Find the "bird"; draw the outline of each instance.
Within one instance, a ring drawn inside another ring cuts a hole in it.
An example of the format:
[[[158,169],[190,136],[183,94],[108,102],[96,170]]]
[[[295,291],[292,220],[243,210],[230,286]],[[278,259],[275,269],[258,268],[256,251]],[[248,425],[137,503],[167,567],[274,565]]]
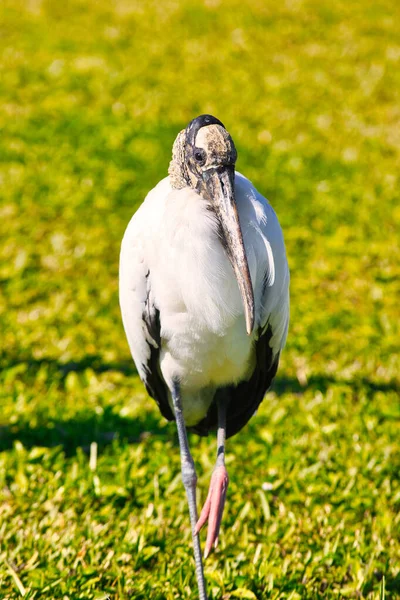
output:
[[[241,430],[257,410],[276,374],[281,353],[286,341],[289,319],[289,270],[282,230],[273,208],[248,179],[235,170],[237,151],[231,136],[221,121],[206,113],[195,118],[176,136],[167,175],[150,191],[128,224],[121,245],[119,279],[120,306],[123,324],[132,356],[141,379],[165,418],[176,421],[180,451],[182,478],[188,500],[199,600],[208,600],[199,535],[200,529],[208,522],[204,559],[217,544],[229,480],[225,462],[225,441]],[[196,472],[187,437],[188,429],[202,436],[217,432],[217,456],[207,498],[199,517],[196,505]]]

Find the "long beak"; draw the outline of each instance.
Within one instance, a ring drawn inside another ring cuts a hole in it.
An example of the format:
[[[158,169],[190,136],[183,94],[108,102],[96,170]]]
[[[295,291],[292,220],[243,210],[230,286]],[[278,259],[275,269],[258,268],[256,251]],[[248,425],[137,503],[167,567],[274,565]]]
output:
[[[222,228],[222,241],[235,273],[241,295],[244,308],[247,334],[251,334],[254,327],[254,297],[252,285],[236,203],[234,189],[234,166],[211,169],[204,172],[203,177],[210,197]]]

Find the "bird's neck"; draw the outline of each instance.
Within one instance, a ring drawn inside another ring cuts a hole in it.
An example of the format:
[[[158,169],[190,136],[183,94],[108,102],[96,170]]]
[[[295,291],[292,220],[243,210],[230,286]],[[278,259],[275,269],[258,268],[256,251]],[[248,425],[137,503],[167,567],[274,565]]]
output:
[[[170,183],[173,189],[181,189],[185,187],[191,187],[191,184],[189,174],[185,165],[184,145],[185,141],[185,130],[182,130],[178,135],[173,146],[172,159],[169,165],[168,174],[169,172]]]
[[[187,175],[184,171],[181,166],[176,160],[172,159],[170,163],[168,171],[171,187],[178,190],[186,187],[190,187],[190,181]]]

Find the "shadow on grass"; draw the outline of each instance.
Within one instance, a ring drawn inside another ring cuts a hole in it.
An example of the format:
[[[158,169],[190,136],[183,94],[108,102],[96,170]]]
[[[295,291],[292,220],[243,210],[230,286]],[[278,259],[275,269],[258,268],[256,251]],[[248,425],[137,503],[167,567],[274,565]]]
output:
[[[0,452],[11,449],[18,440],[26,448],[37,446],[51,447],[62,446],[67,457],[73,455],[79,446],[88,453],[91,442],[97,442],[100,450],[117,439],[123,440],[129,443],[137,443],[149,435],[155,436],[170,437],[172,433],[167,422],[159,419],[156,413],[146,411],[137,419],[123,417],[113,411],[112,407],[107,407],[100,415],[94,412],[77,415],[69,420],[52,420],[44,424],[32,427],[27,423],[17,423],[0,427]]]
[[[146,410],[137,418],[122,416],[110,406],[106,406],[100,414],[89,409],[79,412],[70,419],[51,419],[46,421],[42,416],[38,414],[38,425],[33,426],[21,419],[15,423],[0,426],[0,452],[11,449],[17,440],[27,448],[38,446],[50,447],[62,446],[67,456],[74,454],[79,446],[88,452],[91,442],[97,442],[100,450],[117,439],[123,440],[129,443],[138,443],[145,435],[159,436],[171,436],[168,423],[157,415],[156,411]],[[12,377],[27,381],[36,377],[39,370],[47,370],[47,377],[51,378],[52,383],[57,382],[63,390],[65,381],[71,372],[83,373],[88,369],[98,374],[114,370],[129,377],[138,375],[132,360],[116,363],[106,362],[98,355],[90,355],[81,360],[63,363],[50,359],[35,359],[30,356],[14,358],[3,354],[0,358],[0,365],[3,371],[3,378],[7,379],[7,373],[15,372]],[[149,399],[149,406],[153,407],[154,400]],[[62,415],[62,409],[60,405],[60,418]],[[17,369],[18,375],[14,375]]]
[[[0,359],[0,369],[11,369],[25,364],[27,372],[36,371],[42,367],[47,367],[59,375],[61,382],[72,372],[82,373],[88,369],[100,374],[110,371],[116,371],[128,376],[138,375],[133,361],[129,359],[117,363],[105,362],[100,355],[90,355],[78,361],[63,363],[50,359],[35,359],[31,357],[15,359],[3,356]],[[350,386],[355,389],[364,388],[367,393],[372,393],[377,391],[388,392],[392,391],[400,393],[400,384],[395,381],[386,382],[376,381],[363,377],[351,379],[342,379],[327,375],[316,375],[309,377],[307,384],[303,385],[297,379],[278,375],[272,386],[272,390],[279,394],[286,393],[302,393],[307,389],[318,390],[325,394],[331,385],[341,385]]]
[[[379,391],[386,392],[400,392],[400,386],[396,381],[384,382],[374,381],[368,378],[362,377],[351,379],[342,379],[331,376],[319,375],[311,376],[304,386],[295,378],[279,377],[279,374],[271,389],[278,394],[288,393],[303,394],[308,388],[325,394],[332,385],[339,386],[351,386],[354,390],[363,389],[369,394]]]
[[[116,371],[128,376],[132,376],[137,374],[134,363],[131,359],[117,363],[105,362],[100,355],[90,355],[78,361],[70,361],[66,363],[62,363],[56,360],[46,358],[40,359],[35,359],[30,356],[15,358],[2,355],[0,358],[0,368],[5,370],[23,367],[24,372],[35,372],[44,367],[59,375],[61,381],[65,379],[70,372],[81,373],[89,369],[99,374],[111,371]]]
[[[145,411],[136,419],[121,416],[113,411],[112,407],[106,407],[101,414],[85,411],[68,420],[52,420],[34,427],[28,423],[20,422],[0,427],[0,451],[11,449],[16,441],[20,441],[27,448],[38,446],[52,447],[61,445],[67,456],[74,454],[79,446],[88,452],[90,443],[96,441],[101,449],[117,438],[135,444],[148,434],[162,437],[174,435],[175,429],[154,411]],[[17,360],[3,355],[0,362],[5,371],[23,366],[21,377],[29,377],[44,367],[57,377],[61,385],[70,372],[82,373],[89,369],[99,374],[109,371],[116,371],[132,377],[137,374],[133,362],[129,360],[117,363],[105,363],[99,355],[91,355],[82,360],[63,363],[49,359],[38,360],[28,357]],[[289,393],[300,394],[307,389],[317,390],[324,393],[333,385],[341,385],[352,386],[355,391],[362,389],[369,394],[379,391],[400,391],[397,382],[377,382],[364,378],[349,380],[341,380],[331,376],[312,376],[303,387],[296,378],[280,377],[274,382],[273,389],[277,394]],[[154,403],[150,398],[148,403]]]
[[[111,406],[106,408],[100,414],[87,410],[77,414],[71,419],[53,419],[33,427],[21,420],[10,425],[0,426],[0,452],[11,449],[16,441],[20,442],[27,448],[38,446],[52,447],[61,445],[67,456],[71,456],[79,446],[88,452],[91,442],[97,442],[100,449],[111,443],[116,439],[125,440],[130,443],[136,443],[150,433],[154,435],[168,435],[168,423],[159,419],[156,412],[144,411],[139,418],[134,419],[119,415]],[[106,362],[98,355],[90,355],[81,360],[63,363],[50,359],[35,359],[30,356],[16,358],[3,355],[0,359],[0,364],[4,373],[18,369],[20,379],[29,379],[36,376],[37,372],[42,369],[47,369],[53,381],[57,380],[63,388],[66,379],[71,372],[82,373],[89,369],[98,374],[115,371],[130,377],[137,374],[133,361],[129,360],[116,363]],[[149,398],[149,404],[154,402]]]

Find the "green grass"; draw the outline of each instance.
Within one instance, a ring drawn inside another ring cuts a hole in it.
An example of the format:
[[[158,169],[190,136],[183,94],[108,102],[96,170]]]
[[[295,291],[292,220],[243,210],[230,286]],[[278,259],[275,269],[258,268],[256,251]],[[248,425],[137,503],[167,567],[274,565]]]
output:
[[[40,599],[193,599],[196,587],[175,426],[164,421],[137,378],[123,333],[117,299],[118,248],[125,226],[147,191],[166,173],[175,134],[197,113],[212,112],[226,124],[238,145],[238,166],[272,202],[283,225],[291,269],[291,327],[276,384],[249,425],[227,444],[231,480],[220,547],[205,563],[211,598],[295,599],[344,598],[392,599],[400,596],[399,300],[400,296],[399,208],[400,136],[400,5],[390,0],[330,3],[300,0],[273,3],[260,0],[149,1],[5,0],[0,9],[0,101],[0,331],[0,598]],[[215,453],[215,439],[190,438],[199,476],[199,502],[205,498]]]

